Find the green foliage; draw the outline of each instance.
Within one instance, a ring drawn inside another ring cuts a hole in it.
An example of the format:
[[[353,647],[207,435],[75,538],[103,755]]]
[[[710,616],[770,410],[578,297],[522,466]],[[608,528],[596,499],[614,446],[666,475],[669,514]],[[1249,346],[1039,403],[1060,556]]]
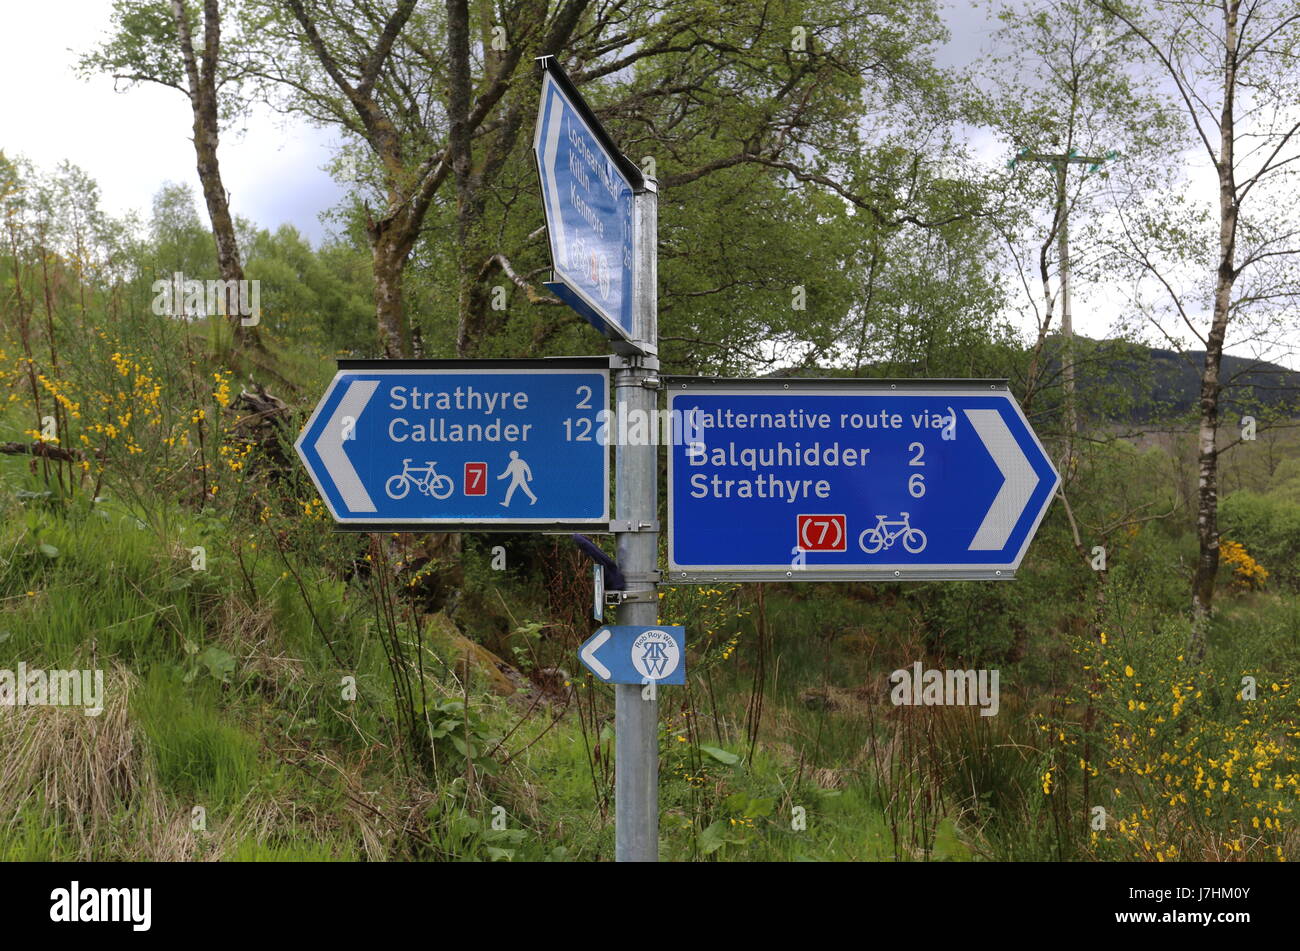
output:
[[[1294,588],[1300,588],[1300,503],[1280,497],[1249,492],[1235,492],[1222,501],[1220,513],[1220,536],[1243,544],[1252,557],[1270,571],[1270,581]]]
[[[373,305],[369,284],[369,261],[355,246],[335,240],[316,250],[291,227],[284,224],[273,233],[258,228],[247,243],[245,273],[250,280],[261,280],[262,325],[266,334],[288,346],[322,352],[367,353],[373,342]]]
[[[1014,651],[1026,621],[1020,609],[1024,602],[1023,593],[1009,585],[950,583],[931,586],[920,602],[930,644],[944,656],[977,666],[996,665]]]
[[[463,699],[445,698],[431,702],[422,712],[428,725],[428,735],[435,745],[437,760],[446,766],[449,774],[463,772],[467,764],[472,763],[473,768],[490,775],[499,769],[499,763],[490,756],[500,744],[501,737],[496,735],[477,709],[467,708]]]
[[[164,669],[155,669],[147,678],[140,693],[133,698],[133,711],[143,725],[156,760],[160,782],[171,793],[182,798],[188,797],[213,808],[234,806],[247,796],[258,773],[258,745],[255,738],[221,717],[207,690],[189,692],[183,679]]]
[[[431,834],[430,844],[437,859],[454,861],[510,861],[518,857],[530,857],[521,854],[521,848],[531,837],[527,831],[517,826],[511,827],[505,809],[483,800],[480,814],[465,807],[464,799],[467,789],[465,781],[458,778],[446,784],[437,802],[428,809],[426,816]],[[534,846],[533,852],[541,851]]]
[[[300,840],[281,844],[272,844],[251,839],[243,839],[223,857],[226,861],[243,862],[273,862],[277,863],[298,862],[355,861],[359,858],[354,852],[346,851],[341,854],[333,843]]]
[[[738,792],[726,797],[721,804],[722,817],[711,823],[702,830],[697,841],[701,855],[708,856],[728,847],[740,848],[751,844],[756,838],[756,821],[771,816],[776,802],[770,798],[755,798],[744,792]]]
[[[1100,858],[1171,861],[1243,858],[1283,861],[1294,838],[1287,828],[1295,806],[1298,761],[1289,741],[1297,726],[1293,679],[1254,665],[1239,672],[1215,665],[1194,666],[1185,662],[1185,623],[1172,621],[1155,630],[1104,634],[1080,643],[1076,650],[1085,677],[1059,722],[1041,728],[1054,738],[1053,760],[1043,777],[1043,796],[1074,800],[1073,816],[1100,804],[1109,816],[1104,828],[1089,827],[1088,850]],[[1256,696],[1243,695],[1244,675],[1250,673],[1259,686]]]
[[[1280,461],[1271,475],[1268,494],[1285,501],[1300,505],[1300,457],[1291,457]]]
[[[936,828],[934,846],[931,852],[931,859],[938,861],[970,861],[973,856],[971,849],[959,839],[953,819],[945,817]]]
[[[59,824],[49,822],[37,804],[28,804],[13,821],[0,827],[0,861],[11,862],[28,862],[75,861],[78,855],[77,844]]]

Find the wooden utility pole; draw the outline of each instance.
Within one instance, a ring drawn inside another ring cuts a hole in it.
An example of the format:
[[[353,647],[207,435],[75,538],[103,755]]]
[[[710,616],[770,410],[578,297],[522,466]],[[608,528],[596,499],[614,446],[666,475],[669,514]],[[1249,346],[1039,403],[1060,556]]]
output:
[[[1011,162],[1012,167],[1019,161],[1038,162],[1052,166],[1056,170],[1057,190],[1057,218],[1056,222],[1060,268],[1061,330],[1064,342],[1062,353],[1062,375],[1065,398],[1064,403],[1066,454],[1063,469],[1067,474],[1074,470],[1074,440],[1078,427],[1075,399],[1075,370],[1073,352],[1073,332],[1070,296],[1070,267],[1068,225],[1067,169],[1072,164],[1089,166],[1088,171],[1096,171],[1107,161],[1116,157],[1117,152],[1111,151],[1102,156],[1080,156],[1073,150],[1066,154],[1037,153],[1026,148],[1021,150]]]

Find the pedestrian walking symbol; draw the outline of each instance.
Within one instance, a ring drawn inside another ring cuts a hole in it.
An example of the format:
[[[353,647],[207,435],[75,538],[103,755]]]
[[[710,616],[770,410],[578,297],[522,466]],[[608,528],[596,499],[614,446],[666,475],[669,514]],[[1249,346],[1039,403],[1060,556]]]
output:
[[[504,507],[509,507],[511,500],[516,489],[521,489],[531,500],[530,504],[535,504],[538,500],[536,496],[528,486],[533,477],[531,470],[525,461],[519,455],[518,451],[512,450],[510,454],[510,460],[505,469],[497,478],[499,481],[510,477],[511,481],[507,488],[505,498],[500,504]]]

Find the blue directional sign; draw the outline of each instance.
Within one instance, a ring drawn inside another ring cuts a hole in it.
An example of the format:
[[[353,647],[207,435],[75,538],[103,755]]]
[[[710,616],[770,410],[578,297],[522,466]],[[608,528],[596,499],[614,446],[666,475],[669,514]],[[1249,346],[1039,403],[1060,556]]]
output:
[[[294,446],[334,518],[344,528],[369,529],[373,527],[502,530],[597,525],[608,522],[608,452],[601,425],[608,416],[608,357],[546,360],[460,361],[340,361],[338,372]]]
[[[633,191],[640,183],[639,172],[619,152],[560,69],[548,58],[545,63],[534,150],[540,179],[555,280],[545,285],[605,334],[633,341],[635,334],[632,300],[634,248]]]
[[[603,626],[580,647],[580,660],[595,676],[604,682],[620,684],[658,684],[685,685],[685,628],[680,626]]]
[[[1060,477],[1002,381],[726,380],[670,379],[669,409],[678,435],[669,451],[669,578],[674,581],[938,578],[1011,579],[1057,488]]]

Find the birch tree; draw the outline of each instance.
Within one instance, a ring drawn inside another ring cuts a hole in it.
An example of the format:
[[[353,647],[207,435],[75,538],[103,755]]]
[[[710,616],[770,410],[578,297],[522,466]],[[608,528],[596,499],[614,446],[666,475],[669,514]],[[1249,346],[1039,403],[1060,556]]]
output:
[[[1095,7],[1125,25],[1143,42],[1147,61],[1160,72],[1185,120],[1190,154],[1207,159],[1214,198],[1199,204],[1194,173],[1179,192],[1131,211],[1123,220],[1127,257],[1136,271],[1161,289],[1171,318],[1204,348],[1198,405],[1197,490],[1198,556],[1192,580],[1192,654],[1203,653],[1219,564],[1218,504],[1222,381],[1221,368],[1225,347],[1251,338],[1264,343],[1285,338],[1280,322],[1294,319],[1293,307],[1300,301],[1300,222],[1295,213],[1300,150],[1300,106],[1294,93],[1300,80],[1300,7],[1292,0],[1164,0],[1154,3],[1089,0]]]

